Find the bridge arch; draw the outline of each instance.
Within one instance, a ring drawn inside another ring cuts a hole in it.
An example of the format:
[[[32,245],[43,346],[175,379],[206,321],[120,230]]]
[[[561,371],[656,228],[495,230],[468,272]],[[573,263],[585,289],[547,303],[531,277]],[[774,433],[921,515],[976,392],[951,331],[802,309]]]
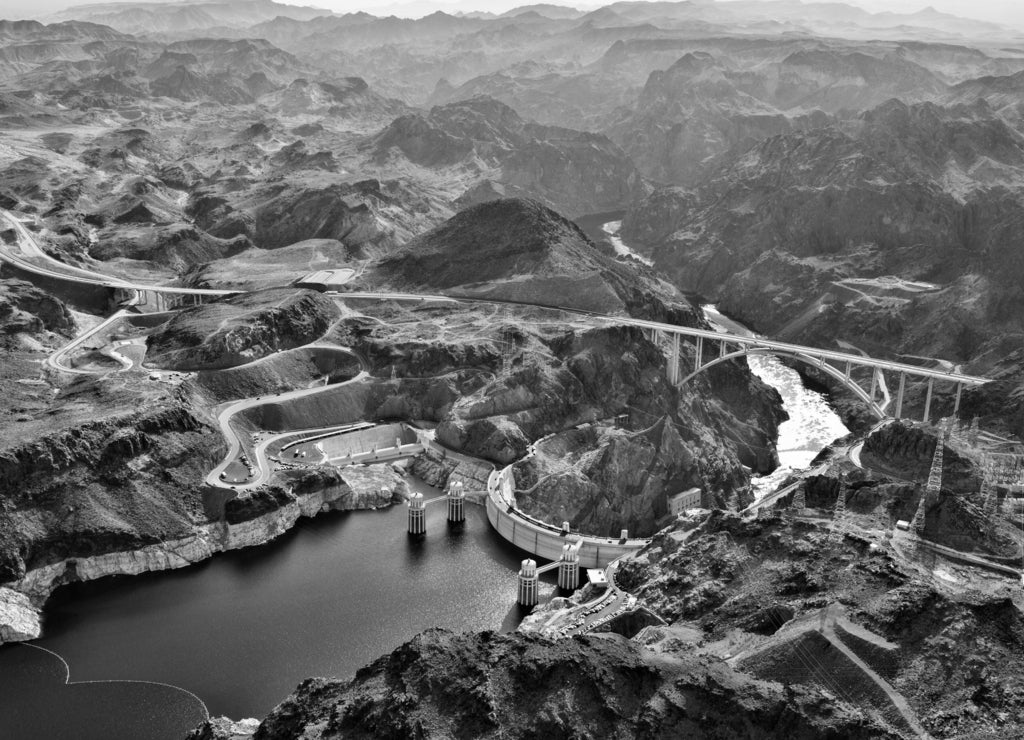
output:
[[[720,356],[706,363],[679,381],[680,386],[712,367],[728,361],[753,354],[768,355],[791,358],[822,371],[838,381],[866,404],[871,412],[879,419],[887,419],[887,414],[870,395],[851,378],[825,361],[800,352],[764,347],[752,347],[748,346],[743,349]]]

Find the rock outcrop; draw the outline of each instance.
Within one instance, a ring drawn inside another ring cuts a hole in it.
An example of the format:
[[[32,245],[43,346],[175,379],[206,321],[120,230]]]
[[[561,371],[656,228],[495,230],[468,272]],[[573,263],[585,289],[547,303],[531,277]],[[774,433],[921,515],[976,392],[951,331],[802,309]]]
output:
[[[254,361],[283,349],[289,349],[311,343],[325,333],[333,319],[341,314],[330,299],[317,292],[306,290],[279,289],[234,296],[221,301],[184,310],[178,313],[147,338],[147,362],[159,368],[194,370],[228,368]]]
[[[595,736],[614,738],[685,736],[697,738],[748,735],[755,726],[757,738],[818,739],[896,738],[871,721],[863,719],[847,705],[801,689],[791,690],[734,672],[718,660],[688,656],[653,656],[623,638],[606,636],[554,641],[532,635],[458,634],[431,629],[363,669],[352,680],[307,679],[258,726],[253,740],[286,737],[348,738],[449,737],[504,738]],[[206,726],[193,733],[193,739],[218,737]]]
[[[0,335],[10,335],[24,332],[35,335],[44,332],[52,332],[65,336],[72,336],[75,330],[75,321],[67,306],[60,300],[25,281],[14,279],[0,280]]]
[[[628,157],[605,136],[570,129],[541,125],[523,120],[514,110],[492,98],[482,96],[430,109],[428,114],[411,114],[398,118],[374,138],[372,145],[377,158],[382,161],[396,152],[411,162],[430,168],[470,167],[478,170],[481,163],[497,172],[490,178],[515,194],[536,198],[561,211],[572,214],[606,211],[623,207],[642,190],[641,178]]]
[[[0,587],[0,645],[6,642],[18,642],[31,640],[39,637],[41,630],[41,614],[26,595],[8,588]]]

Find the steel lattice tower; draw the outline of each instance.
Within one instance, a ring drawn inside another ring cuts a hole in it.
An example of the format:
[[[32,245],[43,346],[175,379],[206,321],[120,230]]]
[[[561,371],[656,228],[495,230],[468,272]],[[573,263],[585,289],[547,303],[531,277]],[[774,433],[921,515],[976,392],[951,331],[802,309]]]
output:
[[[845,481],[841,480],[835,505],[832,526],[832,535],[841,538],[845,536],[847,528],[846,515],[846,497],[847,491]]]
[[[995,524],[995,516],[997,505],[997,495],[995,486],[987,474],[982,479],[980,494],[982,501],[982,509],[984,518],[987,524],[991,529]]]
[[[979,417],[975,416],[972,420],[968,434],[968,443],[975,447],[978,443],[980,427],[979,429]]]
[[[937,496],[941,489],[942,481],[943,459],[943,452],[948,431],[944,428],[937,438],[935,449],[926,487],[926,496]]]
[[[926,486],[912,521],[912,526],[918,534],[923,533],[925,525],[925,515],[927,505],[932,498],[938,496],[942,485],[943,451],[948,430],[943,429],[937,438],[931,466]]]

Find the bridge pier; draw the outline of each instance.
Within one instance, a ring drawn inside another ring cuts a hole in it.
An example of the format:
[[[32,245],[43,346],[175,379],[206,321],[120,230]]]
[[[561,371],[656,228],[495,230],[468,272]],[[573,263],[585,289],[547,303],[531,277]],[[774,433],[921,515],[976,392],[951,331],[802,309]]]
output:
[[[722,340],[719,345],[719,358],[724,357],[727,353],[727,344],[725,340]]]
[[[422,493],[412,493],[408,501],[408,534],[417,536],[425,534],[425,506]]]
[[[963,382],[958,382],[956,386],[955,402],[954,403],[953,416],[955,417],[959,411],[963,386]]]
[[[902,410],[905,388],[906,374],[901,371],[895,411],[894,415],[897,420],[902,417]]]
[[[668,376],[669,382],[673,385],[677,385],[680,380],[680,370],[679,366],[680,350],[680,336],[676,333],[672,333],[671,338],[668,366]]]
[[[700,370],[702,366],[703,344],[703,337],[698,336],[696,339],[695,366],[694,373]]]
[[[930,377],[927,382],[927,387],[925,407],[922,421],[927,424],[929,421],[934,381],[934,378]]]
[[[450,482],[447,495],[448,512],[447,519],[449,523],[461,523],[465,521],[465,512],[464,508],[465,498],[465,494],[462,482]]]
[[[869,400],[873,403],[877,391],[878,381],[878,376],[881,371],[876,368],[872,368],[872,379],[869,396]]]
[[[521,564],[521,568],[518,574],[518,584],[517,603],[522,606],[535,606],[539,601],[537,566],[535,561],[531,559],[524,559]]]

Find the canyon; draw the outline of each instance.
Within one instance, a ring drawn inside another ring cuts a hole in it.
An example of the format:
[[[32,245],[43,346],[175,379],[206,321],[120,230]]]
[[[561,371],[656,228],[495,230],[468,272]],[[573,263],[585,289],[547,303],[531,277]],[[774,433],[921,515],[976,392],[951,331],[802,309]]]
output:
[[[284,5],[269,0],[81,5],[47,17],[0,20],[0,610],[0,677],[17,676],[50,645],[69,655],[64,699],[39,691],[40,707],[59,705],[101,675],[76,633],[139,661],[131,680],[182,685],[196,675],[203,691],[167,694],[160,738],[537,736],[1004,737],[1021,733],[1021,506],[1024,415],[1019,233],[1024,172],[1024,31],[938,11],[872,13],[844,4],[675,2],[438,11],[415,19]],[[541,576],[537,606],[522,600],[532,557],[491,528],[500,491],[500,515],[571,543],[579,536],[638,544],[572,596]],[[192,671],[179,653],[155,679],[157,656],[93,619],[109,603],[152,631],[144,605],[211,634]],[[471,510],[463,526],[428,506],[424,536],[403,527],[408,501],[439,500],[461,483]],[[249,648],[218,630],[237,620],[283,668],[246,664]],[[418,598],[412,607],[371,595],[361,577]],[[222,611],[196,618],[187,583]],[[109,688],[111,722],[134,700]],[[236,594],[246,606],[234,615],[216,593]],[[262,683],[258,703],[245,704],[246,681]],[[257,588],[262,572],[289,604]],[[354,612],[338,599],[348,588],[360,595]],[[347,650],[331,641],[351,629]]]

